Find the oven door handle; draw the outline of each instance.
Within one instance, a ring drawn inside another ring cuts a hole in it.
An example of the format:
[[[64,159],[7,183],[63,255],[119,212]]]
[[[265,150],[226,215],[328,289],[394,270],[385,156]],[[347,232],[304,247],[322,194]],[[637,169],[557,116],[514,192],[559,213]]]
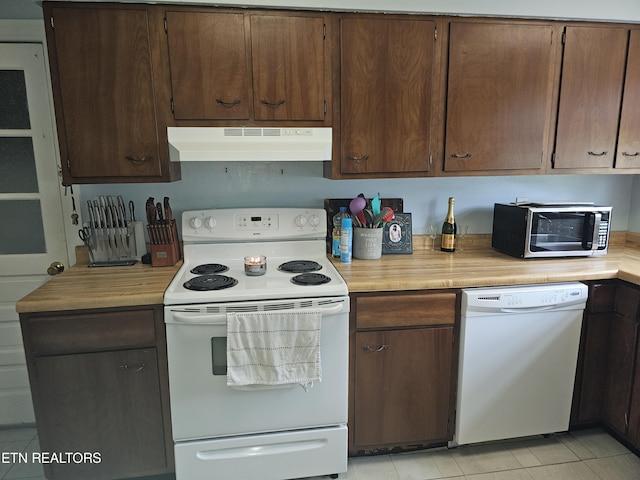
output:
[[[171,319],[167,319],[167,323],[194,324],[221,325],[226,325],[227,317],[225,313],[213,313],[209,314],[189,312],[172,311]],[[323,316],[337,313],[343,309],[344,302],[340,302],[327,307],[312,307],[299,309],[285,310],[269,310],[268,312],[274,313],[291,311],[320,310]]]
[[[226,325],[226,314],[197,314],[181,312],[173,312],[170,323],[191,324]]]

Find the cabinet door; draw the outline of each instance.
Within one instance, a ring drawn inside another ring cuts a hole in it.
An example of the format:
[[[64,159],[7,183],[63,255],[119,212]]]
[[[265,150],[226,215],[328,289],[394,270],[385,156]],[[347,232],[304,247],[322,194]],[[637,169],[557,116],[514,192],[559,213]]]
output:
[[[616,314],[611,328],[610,346],[607,369],[607,381],[605,385],[605,391],[603,409],[603,416],[606,425],[622,435],[626,435],[629,424],[629,412],[637,339],[638,326],[634,318],[628,318],[620,314]]]
[[[349,174],[420,173],[424,175],[430,170],[431,136],[432,91],[435,45],[435,22],[430,20],[373,18],[342,18],[341,23],[341,144],[340,172]]]
[[[637,349],[635,358],[636,366],[632,389],[629,416],[629,425],[627,438],[636,449],[640,449],[640,368],[637,367],[640,365],[640,349]]]
[[[356,333],[355,404],[355,419],[352,428],[356,448],[371,446],[420,444],[447,440],[448,429],[452,359],[452,343],[453,327],[361,332]]]
[[[256,120],[312,120],[323,121],[325,114],[325,99],[324,16],[290,16],[250,15],[251,35],[254,115]]]
[[[34,391],[42,408],[36,413],[41,451],[49,452],[98,452],[101,458],[96,462],[51,463],[44,466],[50,470],[46,477],[56,479],[110,479],[163,470],[167,466],[156,353],[155,348],[109,352],[41,357],[35,359],[37,385]]]
[[[146,7],[121,9],[113,8],[60,8],[52,7],[49,38],[50,57],[56,102],[63,165],[72,179],[92,179],[95,183],[99,177],[160,177],[163,173],[161,166],[153,84],[149,25],[150,21]]]
[[[174,115],[175,120],[204,119],[248,119],[250,112],[249,76],[244,19],[243,13],[219,13],[168,11],[166,15]]]
[[[626,59],[628,32],[625,28],[607,27],[576,27],[566,27],[558,114],[554,168],[609,168],[613,167]]]
[[[575,424],[600,422],[602,418],[603,390],[607,375],[607,359],[609,352],[610,332],[613,313],[586,313],[583,326],[581,346],[582,350],[579,361],[580,367],[578,374],[580,381],[576,383],[577,392],[573,399],[577,399],[577,405],[573,406],[578,409],[573,418]]]
[[[555,50],[552,25],[507,24],[499,23],[451,23],[450,28],[448,82],[446,112],[445,171],[540,170],[547,154],[553,85]]]
[[[630,34],[629,49],[622,107],[616,161],[615,168],[640,168],[640,45],[640,30],[632,30]]]

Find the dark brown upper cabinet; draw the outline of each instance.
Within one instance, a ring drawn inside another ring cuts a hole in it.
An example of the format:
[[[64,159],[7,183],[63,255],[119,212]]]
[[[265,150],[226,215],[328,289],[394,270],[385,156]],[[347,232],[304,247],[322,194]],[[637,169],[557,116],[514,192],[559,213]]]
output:
[[[631,30],[630,34],[629,47],[623,97],[615,165],[616,169],[640,169],[640,30]]]
[[[549,155],[549,138],[552,115],[555,64],[559,40],[556,27],[550,23],[534,23],[510,21],[453,21],[449,25],[449,36],[445,123],[444,174],[525,174],[542,173]]]
[[[369,177],[420,176],[432,175],[431,159],[434,151],[433,131],[437,62],[436,21],[430,17],[353,15],[340,18],[340,138],[339,159],[334,161],[333,174],[345,178]]]
[[[553,165],[553,169],[613,169],[627,57],[629,28],[604,25],[602,26],[566,26],[565,31],[564,50],[563,54],[555,151]]]
[[[176,121],[195,121],[238,120],[245,124],[252,121],[292,121],[323,125],[327,117],[329,67],[326,61],[325,14],[262,13],[227,10],[220,11],[184,9],[166,10],[166,24],[173,116]]]
[[[64,183],[159,182],[180,179],[179,165],[169,163],[165,126],[158,120],[154,77],[160,68],[157,36],[161,29],[154,29],[153,11],[146,5],[112,6],[88,5],[78,6],[72,3],[44,2],[44,14],[60,151]]]
[[[250,75],[243,13],[215,13],[175,11],[167,11],[166,16],[174,116],[176,120],[201,119],[249,119],[251,106],[249,86],[250,82]]]

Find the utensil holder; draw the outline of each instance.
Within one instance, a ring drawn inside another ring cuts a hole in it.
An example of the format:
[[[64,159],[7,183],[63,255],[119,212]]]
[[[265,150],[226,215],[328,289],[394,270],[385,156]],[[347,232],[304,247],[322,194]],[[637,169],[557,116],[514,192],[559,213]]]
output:
[[[365,228],[355,227],[353,234],[353,257],[357,259],[362,259],[369,260],[381,258],[382,252],[382,246],[383,228]]]
[[[151,253],[151,260],[152,266],[170,266],[174,265],[181,259],[181,255],[178,238],[176,222],[173,218],[171,221],[160,224],[147,224],[147,231],[149,236]]]

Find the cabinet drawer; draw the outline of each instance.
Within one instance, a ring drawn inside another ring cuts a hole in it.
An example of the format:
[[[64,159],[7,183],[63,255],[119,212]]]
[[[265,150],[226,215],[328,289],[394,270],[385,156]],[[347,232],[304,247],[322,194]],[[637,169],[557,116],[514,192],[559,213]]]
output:
[[[638,316],[638,312],[640,305],[640,289],[632,285],[620,282],[616,291],[615,308],[615,312],[623,316],[628,319],[636,319]]]
[[[356,311],[357,317],[356,328],[375,328],[454,324],[456,311],[456,294],[452,292],[444,293],[388,294],[373,296],[360,296],[356,298]]]
[[[140,347],[153,347],[156,343],[154,312],[151,308],[143,310],[129,310],[93,313],[66,313],[53,315],[31,316],[23,320],[29,336],[29,341],[24,343],[31,344],[31,354],[36,356],[71,353],[76,353]]]

